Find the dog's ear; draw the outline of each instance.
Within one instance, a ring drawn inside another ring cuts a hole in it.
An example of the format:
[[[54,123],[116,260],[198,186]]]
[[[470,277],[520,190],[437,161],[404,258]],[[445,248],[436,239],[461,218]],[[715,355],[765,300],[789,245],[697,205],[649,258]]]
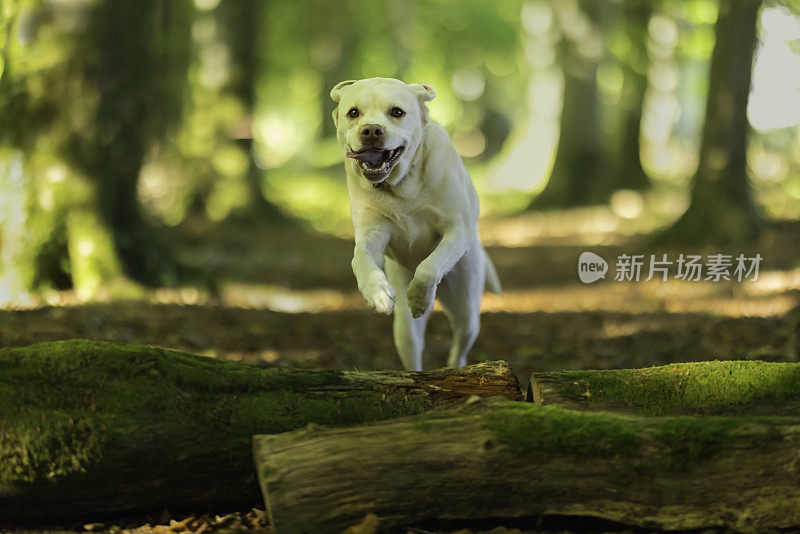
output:
[[[338,104],[341,99],[341,93],[344,88],[355,83],[356,80],[348,80],[339,83],[334,86],[330,92],[330,96],[333,101]],[[338,129],[338,105],[333,109],[332,116],[334,124]]]
[[[422,84],[414,83],[408,85],[415,93],[420,101],[421,102],[426,102],[431,100],[435,97],[436,93],[435,89],[431,85],[427,84]]]
[[[330,92],[330,96],[333,101],[337,103],[341,100],[341,93],[344,88],[356,82],[358,80],[348,80],[339,83],[334,86]]]

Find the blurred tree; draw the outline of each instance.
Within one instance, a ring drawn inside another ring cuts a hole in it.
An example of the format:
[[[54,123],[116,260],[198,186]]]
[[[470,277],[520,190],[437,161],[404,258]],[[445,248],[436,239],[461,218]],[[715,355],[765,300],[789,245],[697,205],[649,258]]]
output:
[[[340,8],[338,3],[320,2],[312,8],[318,15],[307,19],[308,35],[313,36],[309,49],[310,62],[322,74],[322,96],[320,100],[322,121],[320,137],[335,137],[336,133],[334,124],[330,117],[336,105],[326,94],[334,85],[349,78],[358,77],[358,62],[362,59],[356,48],[360,40],[364,39],[364,31],[347,31],[348,27],[353,21],[349,12]],[[408,13],[414,13],[415,6],[413,2],[409,2]],[[371,2],[372,6],[380,9],[384,7],[380,2]],[[396,35],[388,34],[388,38],[395,39]]]
[[[98,188],[98,206],[103,219],[110,226],[116,251],[127,274],[139,281],[159,285],[175,285],[189,272],[177,262],[141,213],[137,195],[137,184],[146,153],[152,143],[163,138],[168,126],[178,118],[184,89],[189,52],[190,3],[165,0],[120,0],[101,3],[96,12],[87,40],[89,51],[96,51],[93,63],[89,65],[87,73],[98,91],[94,127],[77,133],[76,162],[96,183]]]
[[[604,51],[602,29],[604,12],[608,7],[605,2],[594,0],[558,2],[555,7],[563,36],[558,46],[558,60],[562,68],[564,79],[559,141],[553,169],[545,189],[531,201],[530,209],[545,209],[602,203],[607,200],[614,185],[607,170],[607,161],[600,133],[598,91],[596,81],[598,66]]]
[[[626,189],[643,190],[649,186],[649,179],[642,166],[641,157],[640,128],[645,95],[648,85],[648,70],[650,62],[647,49],[649,20],[658,3],[653,0],[623,0],[622,5],[623,23],[621,28],[630,45],[628,49],[628,57],[621,61],[623,72],[623,83],[620,98],[620,112],[619,137],[617,153],[616,187]]]
[[[258,34],[262,29],[263,21],[267,15],[267,0],[224,0],[218,7],[218,18],[221,23],[223,36],[229,47],[231,65],[229,79],[222,90],[237,99],[241,105],[243,114],[238,118],[238,124],[230,125],[227,134],[235,139],[240,147],[247,154],[247,163],[244,175],[248,190],[247,203],[240,211],[240,215],[275,222],[287,223],[289,219],[271,202],[265,198],[262,189],[262,171],[255,162],[252,131],[258,76],[262,66],[258,51],[259,43]]]
[[[146,210],[165,224],[175,226],[191,215],[193,220],[209,220],[217,222],[229,217],[275,223],[289,221],[277,207],[265,197],[262,186],[265,173],[255,152],[253,139],[258,87],[262,78],[274,75],[264,63],[262,53],[268,4],[265,0],[232,0],[223,2],[200,2],[191,24],[191,47],[185,97],[182,102],[180,120],[170,132],[169,142],[160,143],[148,156],[139,193]]]
[[[145,151],[153,137],[163,135],[164,127],[175,117],[176,101],[181,95],[186,42],[190,5],[162,0],[124,0],[106,3],[21,0],[5,2],[0,10],[3,44],[3,67],[0,78],[0,188],[8,215],[0,218],[0,286],[5,293],[1,300],[19,299],[38,286],[63,287],[71,283],[82,297],[129,277],[142,282],[158,284],[176,283],[187,271],[178,264],[141,215],[136,198],[136,186]]]
[[[110,280],[121,276],[121,271],[107,228],[98,222],[98,209],[93,197],[98,193],[88,179],[66,164],[65,157],[77,131],[90,126],[92,101],[88,96],[85,77],[79,74],[84,68],[77,44],[78,37],[86,33],[87,6],[58,7],[40,0],[20,0],[4,3],[0,12],[3,38],[3,67],[0,80],[0,208],[0,301],[24,301],[34,287],[42,285],[64,288],[73,280],[78,291],[86,295],[97,289],[100,279]],[[97,223],[94,232],[84,237],[79,229],[87,219]]]
[[[699,166],[693,178],[690,206],[674,225],[658,237],[659,241],[677,241],[693,243],[733,243],[747,241],[757,235],[761,221],[757,212],[747,173],[747,140],[749,128],[746,112],[750,86],[760,0],[721,0],[716,26],[716,42],[711,61],[709,84]]]

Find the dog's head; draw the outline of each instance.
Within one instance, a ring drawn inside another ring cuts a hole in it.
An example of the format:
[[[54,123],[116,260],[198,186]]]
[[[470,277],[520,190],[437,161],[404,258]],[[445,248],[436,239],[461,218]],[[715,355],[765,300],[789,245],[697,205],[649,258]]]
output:
[[[396,176],[403,176],[408,169],[414,155],[422,140],[425,125],[427,121],[427,108],[424,103],[435,97],[435,90],[428,84],[407,84],[399,80],[387,78],[372,78],[360,80],[350,80],[339,83],[332,89],[330,96],[338,105],[332,114],[337,130],[337,136],[348,158],[353,158],[363,176],[375,184],[383,183],[396,168]]]

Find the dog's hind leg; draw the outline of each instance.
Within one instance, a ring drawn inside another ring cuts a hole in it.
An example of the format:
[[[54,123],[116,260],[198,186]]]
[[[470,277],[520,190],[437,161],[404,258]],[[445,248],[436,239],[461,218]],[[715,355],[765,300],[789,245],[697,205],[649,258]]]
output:
[[[410,313],[406,295],[408,286],[413,275],[388,257],[385,263],[384,270],[391,285],[396,290],[396,300],[393,313],[394,314],[393,331],[395,345],[402,362],[406,370],[417,371],[422,370],[422,354],[425,343],[425,331],[429,313],[419,318],[413,318]]]
[[[483,263],[484,259],[482,250],[478,244],[467,253],[444,278],[438,287],[437,296],[450,322],[453,335],[453,339],[447,363],[448,367],[455,367],[467,365],[467,355],[478,335],[480,327],[480,304],[484,286],[485,271]]]

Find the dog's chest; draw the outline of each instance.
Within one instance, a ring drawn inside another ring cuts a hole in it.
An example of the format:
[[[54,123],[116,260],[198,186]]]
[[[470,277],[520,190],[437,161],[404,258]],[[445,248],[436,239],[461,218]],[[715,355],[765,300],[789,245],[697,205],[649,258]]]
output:
[[[413,271],[419,263],[431,253],[440,241],[444,224],[443,214],[433,206],[418,202],[409,203],[401,201],[384,204],[384,213],[392,223],[391,234],[386,251],[387,255],[401,265]]]

